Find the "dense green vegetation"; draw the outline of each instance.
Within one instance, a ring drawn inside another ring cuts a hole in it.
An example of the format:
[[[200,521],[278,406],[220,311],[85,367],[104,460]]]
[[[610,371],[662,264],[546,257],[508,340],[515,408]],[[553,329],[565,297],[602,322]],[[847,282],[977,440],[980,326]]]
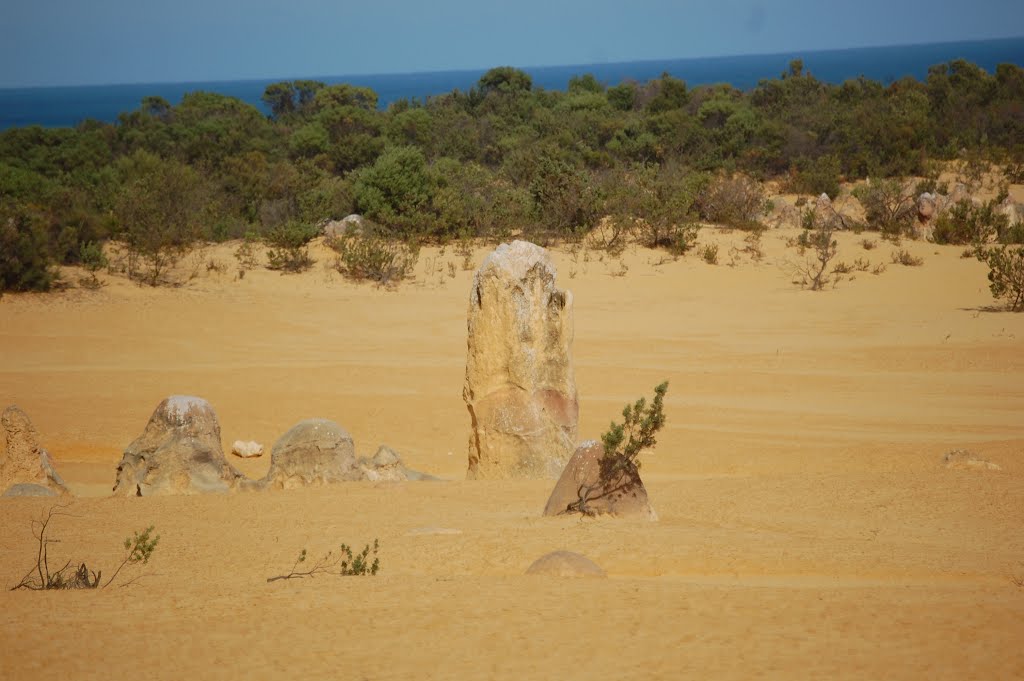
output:
[[[964,60],[933,66],[924,82],[904,78],[887,86],[861,78],[835,86],[820,82],[795,60],[788,72],[745,93],[723,84],[692,89],[669,74],[644,84],[625,82],[608,88],[588,74],[572,79],[565,92],[536,89],[526,73],[507,67],[492,69],[468,92],[456,91],[424,101],[398,101],[382,112],[372,89],[302,80],[272,84],[264,94],[271,116],[238,100],[207,92],[189,93],[177,107],[153,96],[111,125],[88,120],[71,129],[18,128],[0,132],[0,290],[46,289],[53,281],[50,265],[78,263],[108,238],[123,242],[134,256],[132,274],[155,284],[174,255],[194,241],[253,237],[273,239],[282,269],[302,268],[305,238],[322,221],[362,212],[389,235],[416,242],[469,238],[499,239],[519,230],[538,242],[580,236],[604,214],[643,225],[649,245],[687,250],[692,233],[686,229],[696,218],[747,225],[765,199],[750,178],[784,177],[793,191],[834,194],[841,179],[923,174],[931,161],[974,155],[1024,169],[1024,68],[1003,64],[991,75]]]

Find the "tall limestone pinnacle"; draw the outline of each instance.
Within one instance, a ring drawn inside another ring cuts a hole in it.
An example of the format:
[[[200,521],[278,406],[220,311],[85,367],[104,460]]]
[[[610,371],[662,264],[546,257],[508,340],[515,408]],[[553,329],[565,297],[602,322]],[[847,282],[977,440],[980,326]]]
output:
[[[468,313],[468,350],[464,397],[471,419],[467,476],[471,479],[516,478],[557,478],[577,445],[578,403],[571,353],[573,334],[572,293],[555,287],[556,270],[546,250],[526,241],[516,241],[501,245],[483,261],[473,280]]]

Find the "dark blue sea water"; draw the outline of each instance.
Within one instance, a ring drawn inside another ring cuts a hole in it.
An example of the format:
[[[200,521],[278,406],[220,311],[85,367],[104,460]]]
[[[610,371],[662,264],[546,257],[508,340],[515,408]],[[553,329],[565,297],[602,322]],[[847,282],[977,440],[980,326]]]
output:
[[[924,79],[929,66],[963,57],[991,73],[1000,62],[1024,65],[1024,37],[1012,39],[790,53],[527,68],[536,85],[548,89],[565,89],[570,77],[589,73],[610,86],[627,79],[644,82],[667,72],[686,81],[690,86],[725,82],[741,89],[750,89],[763,79],[778,77],[793,59],[802,58],[806,69],[825,82],[838,83],[861,75],[886,83],[907,76]],[[176,105],[185,93],[202,90],[239,98],[266,110],[259,98],[268,84],[280,79],[258,80],[0,89],[0,129],[37,124],[50,127],[72,126],[87,118],[113,123],[119,113],[136,109],[144,96],[158,95]],[[350,76],[309,77],[331,84],[344,82],[373,88],[378,94],[381,108],[400,98],[419,98],[472,88],[486,69],[475,70]]]

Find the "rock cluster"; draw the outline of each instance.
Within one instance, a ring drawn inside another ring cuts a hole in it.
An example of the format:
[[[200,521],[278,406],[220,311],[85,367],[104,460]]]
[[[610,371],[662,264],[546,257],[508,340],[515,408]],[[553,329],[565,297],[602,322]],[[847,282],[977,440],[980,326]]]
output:
[[[472,478],[556,478],[575,447],[578,416],[578,400],[572,364],[573,317],[571,292],[559,290],[555,285],[556,271],[545,249],[525,241],[502,244],[484,260],[474,278],[468,313],[468,351],[464,395],[471,421],[467,477]]]
[[[49,452],[40,445],[38,433],[25,413],[15,405],[10,405],[0,416],[0,424],[3,428],[6,444],[4,454],[0,458],[0,490],[6,490],[3,496],[21,496],[60,495],[69,494],[69,490],[56,470]]]

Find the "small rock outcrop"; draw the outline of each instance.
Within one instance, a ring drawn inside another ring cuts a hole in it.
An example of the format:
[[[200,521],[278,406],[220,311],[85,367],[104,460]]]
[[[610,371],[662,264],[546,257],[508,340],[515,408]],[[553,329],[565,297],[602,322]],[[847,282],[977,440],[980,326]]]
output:
[[[6,445],[4,453],[0,458],[0,489],[6,490],[11,487],[23,484],[42,487],[51,490],[57,495],[70,494],[63,480],[57,472],[52,459],[47,450],[41,447],[38,433],[25,413],[14,404],[5,409],[0,417],[0,423],[4,432]]]
[[[365,479],[357,463],[353,440],[347,431],[337,423],[324,419],[308,419],[298,423],[278,439],[272,448],[270,469],[260,484],[271,487],[285,489]]]
[[[849,220],[846,216],[836,210],[830,198],[826,193],[823,193],[816,199],[812,217],[814,228],[829,228],[837,230],[847,229]]]
[[[942,461],[947,468],[959,470],[1002,470],[999,465],[980,458],[970,451],[961,449],[956,449],[944,454]]]
[[[380,445],[373,458],[359,458],[358,467],[363,479],[375,482],[425,481],[435,481],[439,479],[431,475],[410,469],[405,466],[397,452],[385,445]]]
[[[563,550],[549,553],[537,559],[526,571],[526,575],[542,575],[558,577],[579,578],[603,578],[607,576],[603,569],[584,555],[577,553]]]
[[[639,518],[653,521],[659,519],[650,504],[646,490],[635,466],[617,473],[612,479],[603,480],[601,474],[601,460],[604,455],[604,446],[598,441],[587,441],[580,445],[565,467],[551,494],[543,512],[543,516],[554,516],[579,512],[595,515],[611,515],[617,517]],[[580,499],[586,500],[581,508]]]
[[[935,217],[937,209],[937,204],[936,195],[928,192],[920,194],[917,200],[917,213],[918,217],[921,222],[927,222],[931,220]]]
[[[140,496],[225,492],[234,489],[244,481],[244,477],[227,462],[223,454],[219,422],[210,404],[201,398],[177,395],[166,398],[156,408],[143,433],[126,448],[117,470],[117,479],[113,490],[115,495]]]
[[[574,449],[577,432],[578,401],[571,356],[573,334],[572,293],[555,287],[556,270],[545,249],[525,241],[502,244],[484,260],[474,278],[468,313],[468,350],[464,397],[471,419],[467,478],[556,478]]]
[[[262,456],[264,452],[264,448],[262,444],[254,441],[248,441],[236,440],[232,446],[232,454],[242,458],[253,458]]]
[[[362,235],[367,228],[365,219],[361,215],[355,214],[351,214],[342,219],[330,221],[325,224],[323,230],[324,236],[329,239],[337,239],[350,234]]]

